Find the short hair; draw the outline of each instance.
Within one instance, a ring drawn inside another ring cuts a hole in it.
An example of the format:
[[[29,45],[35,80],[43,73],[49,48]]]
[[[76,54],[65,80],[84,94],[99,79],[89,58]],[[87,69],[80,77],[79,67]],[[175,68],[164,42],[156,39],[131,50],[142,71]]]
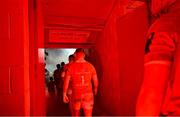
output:
[[[69,55],[69,59],[74,58],[74,55]]]
[[[59,67],[62,65],[58,64],[56,66],[57,68],[61,68]]]
[[[50,77],[51,82],[53,79],[53,77]]]
[[[75,52],[76,53],[82,53],[80,52],[85,53],[84,51],[85,50],[81,48],[77,48]]]
[[[64,66],[65,64],[65,62],[61,62],[61,66]]]
[[[71,60],[73,60],[73,62],[75,58],[74,55],[69,55],[68,59]]]

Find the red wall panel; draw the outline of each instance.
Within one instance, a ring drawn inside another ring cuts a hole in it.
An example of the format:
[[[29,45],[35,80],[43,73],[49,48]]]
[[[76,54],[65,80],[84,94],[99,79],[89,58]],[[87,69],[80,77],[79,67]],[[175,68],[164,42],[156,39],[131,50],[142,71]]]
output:
[[[101,106],[108,115],[135,115],[135,108],[136,98],[139,91],[139,87],[140,87],[143,75],[143,58],[144,54],[145,38],[146,32],[148,28],[148,23],[146,7],[145,3],[139,2],[134,2],[125,10],[127,11],[123,12],[119,8],[115,8],[108,21],[104,29],[102,36],[96,43],[96,50],[98,55],[101,62],[96,61],[96,65],[102,66],[100,71],[102,71],[100,78],[99,95],[98,95]]]
[[[126,15],[118,19],[117,24],[117,29],[119,40],[118,44],[119,44],[118,48],[121,62],[120,69],[124,72],[121,72],[120,79],[120,90],[122,95],[121,96],[121,106],[122,104],[121,110],[123,115],[134,115],[135,111],[136,99],[139,92],[139,91],[143,77],[143,70],[144,50],[145,44],[146,38],[145,40],[147,30],[148,28],[148,22],[146,10],[146,6],[144,5],[140,5],[140,6],[132,11],[131,11]]]
[[[29,72],[28,65],[28,52],[25,57],[25,54],[28,50],[28,26],[27,1],[25,0],[12,0],[8,1],[1,1],[0,12],[0,26],[1,26],[0,30],[1,34],[0,39],[0,50],[1,54],[0,61],[0,78],[1,82],[0,87],[0,115],[29,115],[29,105],[28,107],[29,99],[28,101],[29,87],[24,83],[29,81],[28,72]]]

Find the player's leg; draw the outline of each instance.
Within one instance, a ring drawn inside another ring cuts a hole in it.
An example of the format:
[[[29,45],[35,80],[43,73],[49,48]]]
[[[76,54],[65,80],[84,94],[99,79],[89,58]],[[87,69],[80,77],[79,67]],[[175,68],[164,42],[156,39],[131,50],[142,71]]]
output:
[[[85,94],[83,98],[82,105],[82,106],[84,113],[85,116],[92,116],[92,113],[94,101],[93,94],[91,93],[87,93],[89,94]]]
[[[72,114],[74,115],[71,115],[76,117],[80,116],[80,110],[73,109],[72,111],[74,112]]]
[[[74,115],[73,109],[72,96],[71,95],[67,96],[69,97],[69,109],[71,113],[71,115]]]
[[[83,109],[85,117],[86,116],[87,117],[87,116],[90,117],[92,116],[92,109]]]
[[[70,104],[70,108],[72,115],[73,116],[80,116],[80,114],[81,102],[72,102],[71,106]]]

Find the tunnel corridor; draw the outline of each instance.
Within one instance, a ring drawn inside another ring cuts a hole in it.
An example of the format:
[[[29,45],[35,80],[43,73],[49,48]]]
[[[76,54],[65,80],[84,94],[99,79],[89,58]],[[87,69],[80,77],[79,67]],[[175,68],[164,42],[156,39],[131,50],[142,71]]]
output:
[[[87,6],[90,10],[82,12],[78,11],[80,7],[86,3],[79,2],[77,6],[70,7],[68,3],[64,1],[61,11],[55,11],[61,6],[54,5],[53,1],[47,1],[42,4],[43,11],[44,31],[44,47],[47,48],[90,48],[88,57],[88,61],[92,63],[95,67],[97,71],[99,82],[99,87],[93,114],[96,115],[134,115],[137,96],[140,88],[143,76],[143,61],[145,42],[145,38],[146,32],[148,28],[148,20],[146,6],[143,2],[135,1],[128,4],[129,6],[122,13],[123,4],[119,3],[116,1],[110,1],[106,5],[106,9],[97,7],[100,4],[94,4],[95,8],[99,9],[100,16],[97,12],[97,14],[90,8],[91,4]],[[138,18],[138,17],[142,18],[141,23]],[[54,114],[61,114],[58,112],[54,112]],[[71,10],[74,10],[74,14],[72,14]],[[127,28],[131,25],[131,29]],[[106,14],[103,10],[107,11]],[[88,14],[84,12],[90,12]],[[77,18],[81,16],[82,18]],[[130,33],[132,35],[127,35]]]
[[[68,104],[62,103],[62,95],[56,91],[50,94],[49,87],[49,80],[53,81],[52,75],[57,63],[63,62],[67,63],[67,56],[74,53],[76,48],[85,48],[86,60],[92,64],[92,76],[97,74],[94,79],[99,82],[98,89],[94,91],[95,97],[93,111],[93,116],[120,116],[151,115],[180,115],[180,78],[180,53],[179,41],[180,27],[180,0],[1,0],[0,7],[0,100],[0,116],[63,116],[70,115]],[[58,55],[62,48],[69,51],[59,55],[66,56],[60,59]],[[51,72],[51,76],[47,78],[47,71]],[[84,73],[81,78],[84,85]],[[57,52],[52,56],[53,51]],[[65,90],[64,97],[66,97],[66,92]],[[91,100],[93,95],[91,91]],[[92,108],[92,101],[90,105]]]
[[[139,92],[143,77],[143,70],[144,50],[146,38],[146,34],[149,26],[148,12],[146,3],[141,1],[115,0],[75,0],[9,0],[8,2],[4,0],[0,12],[1,17],[0,20],[0,25],[2,25],[0,38],[0,49],[3,56],[0,59],[0,75],[1,79],[0,86],[0,115],[12,115],[49,116],[70,115],[67,104],[61,103],[56,95],[50,96],[47,91],[44,77],[45,71],[45,63],[46,49],[79,48],[84,48],[89,49],[87,61],[93,64],[97,72],[99,83],[98,93],[95,99],[95,103],[93,111],[93,115],[98,116],[130,116],[135,115],[135,109],[137,97]]]

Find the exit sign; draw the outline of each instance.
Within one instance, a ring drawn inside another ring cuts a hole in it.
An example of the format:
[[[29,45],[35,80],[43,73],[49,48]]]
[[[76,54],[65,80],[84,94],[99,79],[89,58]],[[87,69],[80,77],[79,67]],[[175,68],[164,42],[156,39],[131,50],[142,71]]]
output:
[[[58,43],[84,43],[88,42],[89,37],[90,35],[90,31],[84,31],[68,30],[49,30],[49,42]]]

